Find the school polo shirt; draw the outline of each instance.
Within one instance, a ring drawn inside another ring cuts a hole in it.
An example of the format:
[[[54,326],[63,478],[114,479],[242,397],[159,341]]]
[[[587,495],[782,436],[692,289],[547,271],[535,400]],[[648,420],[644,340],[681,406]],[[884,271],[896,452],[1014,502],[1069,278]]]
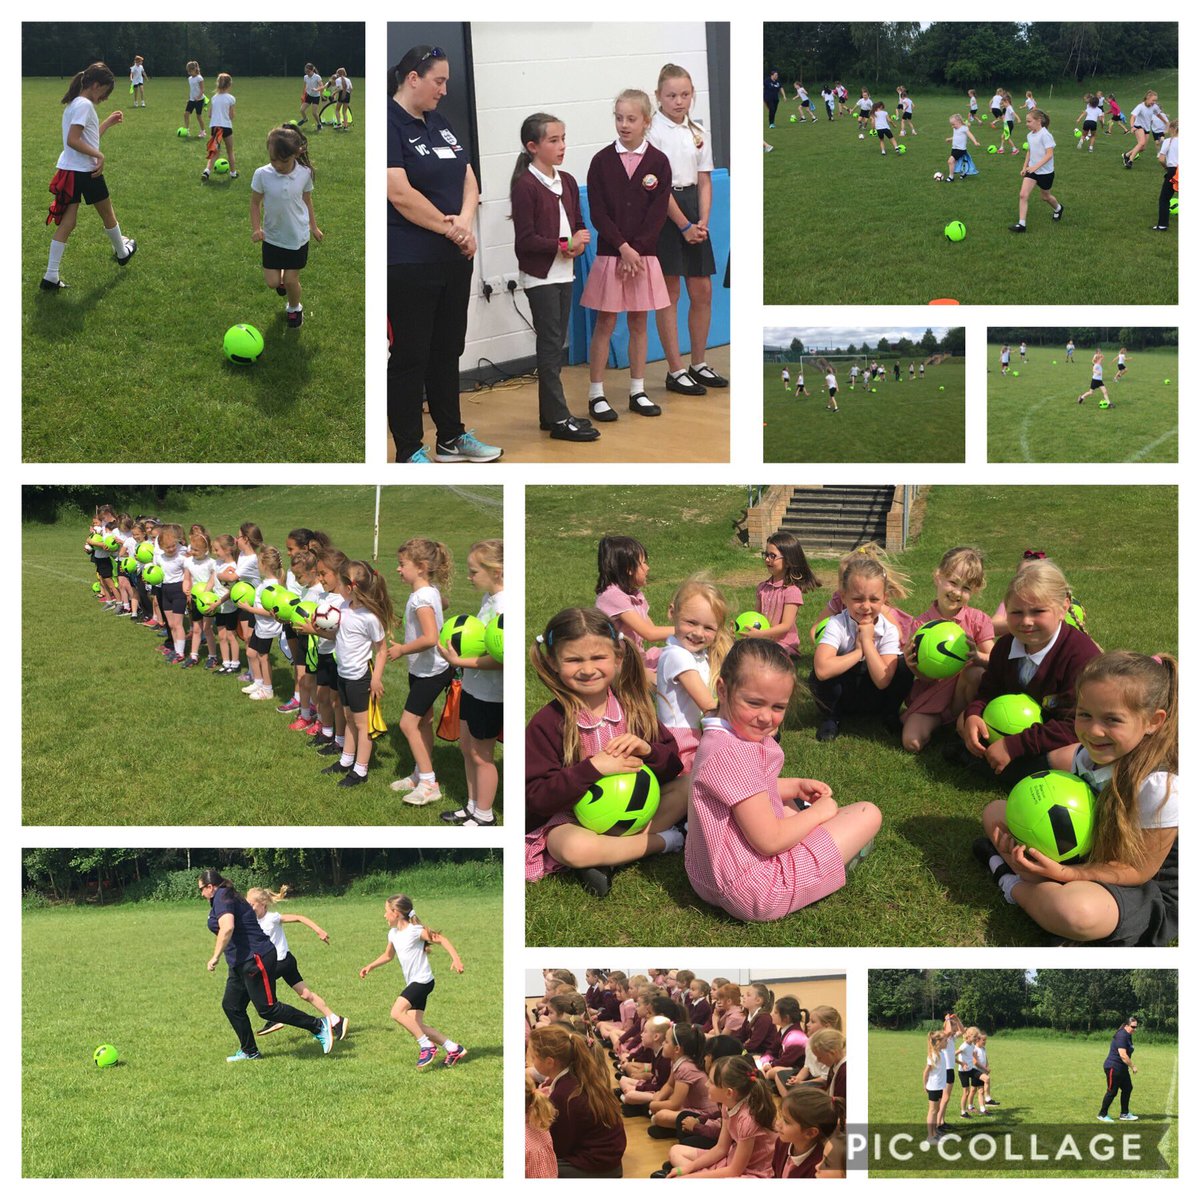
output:
[[[276,950],[270,939],[261,929],[254,911],[244,898],[232,896],[229,888],[218,887],[212,896],[208,927],[214,934],[218,932],[220,916],[228,913],[234,916],[234,927],[232,937],[225,947],[224,956],[232,968],[259,955],[267,966],[275,962]]]
[[[404,169],[410,184],[443,214],[454,215],[461,212],[468,159],[467,153],[445,120],[435,110],[424,113],[422,120],[414,117],[393,99],[389,99],[388,120],[388,167]],[[441,233],[428,230],[409,221],[389,201],[388,206],[388,265],[458,261],[462,257],[460,249]]]

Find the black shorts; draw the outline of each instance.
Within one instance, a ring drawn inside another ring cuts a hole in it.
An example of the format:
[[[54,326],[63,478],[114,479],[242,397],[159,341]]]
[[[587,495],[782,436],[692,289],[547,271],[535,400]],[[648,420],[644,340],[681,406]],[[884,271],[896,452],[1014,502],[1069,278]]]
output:
[[[1161,132],[1155,131],[1151,135],[1156,143],[1162,140],[1165,135]]]
[[[298,967],[294,954],[289,950],[286,957],[277,961],[273,974],[276,979],[282,979],[294,990],[304,982]]]
[[[1010,136],[1011,137],[1015,124],[1015,120],[1007,120],[1005,123]]]
[[[318,653],[317,666],[315,677],[318,687],[324,686],[336,690],[338,686],[338,680],[335,656],[331,653],[322,654]]]
[[[404,711],[422,717],[430,712],[441,693],[449,687],[453,679],[454,669],[448,665],[442,672],[434,676],[424,677],[409,675],[409,690],[405,705]]]
[[[714,275],[716,269],[715,260],[710,239],[697,243],[688,243],[673,221],[667,220],[659,233],[656,255],[665,276],[701,277]],[[689,222],[695,223],[699,217],[698,188],[694,185],[672,190],[672,196]]]
[[[931,1102],[939,1102],[944,1093],[944,1089],[940,1088],[935,1090],[926,1090],[927,1099]]]
[[[496,739],[503,731],[503,703],[498,701],[485,701],[473,696],[463,689],[460,696],[460,719],[465,722],[472,737],[479,740]]]
[[[368,671],[358,678],[352,680],[338,676],[337,687],[343,706],[347,708],[354,713],[366,712],[369,706],[371,679],[371,673]]]
[[[204,100],[203,98],[196,100],[190,100],[186,102],[185,115],[194,112],[198,114],[202,113],[204,106]]]
[[[1118,364],[1116,370],[1118,374],[1122,374],[1126,372],[1127,368],[1126,364]]]
[[[406,999],[415,1011],[424,1011],[428,998],[435,986],[435,980],[431,980],[426,983],[409,983],[401,993],[401,998]]]
[[[274,639],[260,636],[256,633],[252,633],[248,643],[249,649],[259,654],[269,655]]]
[[[1052,188],[1055,175],[1055,172],[1050,172],[1046,174],[1035,174],[1025,178],[1032,178],[1036,184],[1038,188],[1044,191],[1048,191]]]
[[[222,127],[212,126],[209,130],[209,135],[210,139],[215,136],[219,131],[222,134],[224,141],[228,142],[232,140],[233,130],[231,127]]]
[[[320,103],[323,97],[319,94],[315,95],[305,93],[305,102],[311,105]]]
[[[237,626],[238,616],[238,609],[227,612],[222,612],[218,611],[214,616],[215,628],[220,629],[235,630]]]
[[[958,1074],[959,1082],[962,1087],[966,1088],[972,1085],[972,1071],[958,1069]]]
[[[306,266],[308,255],[308,243],[297,249],[279,247],[265,241],[262,244],[262,265],[265,270],[300,270]]]
[[[978,1086],[982,1085],[982,1073],[979,1067],[974,1067],[970,1073],[970,1079],[972,1084]]]
[[[1101,378],[1093,378],[1090,382],[1090,390],[1098,390],[1104,386],[1104,380]]]
[[[877,136],[881,142],[884,139],[894,140],[892,131],[888,128],[876,129]]]
[[[1085,120],[1082,125],[1082,130],[1084,134],[1095,131],[1097,127],[1097,122]]]
[[[184,592],[182,581],[173,583],[167,582],[162,584],[159,598],[160,606],[164,612],[168,612],[183,615],[187,609],[187,598]]]
[[[1003,110],[999,108],[993,107],[990,110],[995,118],[999,118],[1002,114]]]
[[[951,154],[956,163],[967,155],[967,149],[952,149]]]
[[[344,105],[350,103],[350,92],[346,91],[347,92],[337,92],[334,97],[335,103]]]
[[[1118,924],[1108,937],[1090,945],[1136,946],[1167,946],[1178,937],[1178,838],[1157,875],[1140,886],[1101,885],[1114,899],[1118,908]]]
[[[97,575],[102,579],[110,579],[115,578],[116,573],[115,568],[115,560],[110,557],[94,557],[93,562]]]
[[[194,601],[195,591],[188,604],[187,609],[190,620],[194,623],[202,622],[207,619],[212,614],[202,614]]]
[[[829,387],[828,390],[828,394],[831,400],[837,397],[838,387]]]
[[[86,171],[72,171],[74,179],[73,203],[82,201],[90,205],[95,205],[109,198],[109,192],[103,174],[95,176]]]

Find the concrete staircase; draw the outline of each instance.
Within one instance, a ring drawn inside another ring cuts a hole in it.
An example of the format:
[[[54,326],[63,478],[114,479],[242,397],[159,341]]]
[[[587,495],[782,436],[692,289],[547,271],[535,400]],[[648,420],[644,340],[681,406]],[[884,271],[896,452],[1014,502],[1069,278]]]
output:
[[[893,552],[903,549],[903,488],[899,485],[873,486],[800,486],[772,485],[762,490],[755,504],[747,511],[744,528],[748,545],[761,550],[768,536],[779,530],[788,530],[801,541],[809,557],[834,557],[867,541],[873,541]]]

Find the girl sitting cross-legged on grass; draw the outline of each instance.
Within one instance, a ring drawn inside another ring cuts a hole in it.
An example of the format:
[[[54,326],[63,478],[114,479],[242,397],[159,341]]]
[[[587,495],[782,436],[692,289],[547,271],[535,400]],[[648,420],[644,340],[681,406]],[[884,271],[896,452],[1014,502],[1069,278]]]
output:
[[[867,801],[839,808],[827,785],[811,779],[779,778],[785,755],[773,737],[784,719],[795,681],[790,659],[780,647],[763,638],[738,642],[727,656],[718,685],[719,715],[706,719],[693,770],[685,864],[692,887],[701,898],[742,920],[770,920],[789,914],[839,889],[846,881],[846,866],[868,847],[881,823],[880,811]]]
[[[570,867],[577,870],[581,884],[598,896],[608,894],[612,867],[657,853],[681,851],[684,837],[674,826],[686,812],[686,786],[676,781],[682,767],[670,735],[660,726],[640,655],[600,610],[573,608],[555,614],[530,649],[533,668],[554,699],[530,720],[526,732],[526,814],[525,857],[527,883]],[[628,836],[610,837],[586,829],[573,819],[573,807],[592,784],[607,775],[636,771],[645,764],[660,782],[661,798],[655,817],[642,832]]]
[[[1094,843],[1085,862],[1068,865],[1056,863],[1032,848],[1019,844],[1004,824],[1005,800],[992,801],[983,812],[986,837],[978,839],[974,848],[1009,902],[1020,906],[1047,932],[1074,942],[1164,946],[1176,938],[1178,925],[1178,666],[1170,655],[1152,657],[1123,651],[1093,657],[1078,674],[1073,724],[1078,743],[1054,748],[1047,756],[1048,766],[1080,775],[1097,794]]]

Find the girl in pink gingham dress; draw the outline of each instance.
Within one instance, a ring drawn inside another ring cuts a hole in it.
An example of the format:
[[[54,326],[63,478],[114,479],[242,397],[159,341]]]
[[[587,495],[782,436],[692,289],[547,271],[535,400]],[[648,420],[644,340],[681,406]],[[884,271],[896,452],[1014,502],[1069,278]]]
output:
[[[809,566],[800,541],[792,533],[780,531],[768,537],[763,554],[769,577],[756,588],[756,609],[771,622],[766,629],[748,629],[741,636],[755,638],[768,638],[776,642],[794,659],[799,655],[799,639],[796,624],[799,609],[803,603],[803,592],[822,586]]]
[[[534,670],[555,699],[533,716],[526,729],[526,881],[531,883],[569,867],[578,870],[583,885],[601,896],[607,892],[607,869],[657,853],[681,851],[683,835],[672,827],[686,812],[686,785],[675,780],[682,769],[672,741],[658,723],[641,660],[602,612],[592,609],[567,609],[553,617],[530,650]],[[660,784],[660,803],[652,822],[640,833],[613,838],[584,828],[574,820],[573,807],[593,783],[607,775],[636,771],[644,765],[652,771]]]
[[[635,538],[623,535],[603,536],[598,543],[597,556],[598,571],[595,606],[609,618],[626,640],[634,645],[642,656],[650,678],[653,679],[661,647],[647,647],[646,642],[662,641],[675,632],[672,625],[657,625],[650,618],[648,602],[643,591],[649,579],[648,555],[644,546]]]
[[[684,864],[692,887],[702,899],[741,920],[771,920],[787,915],[841,888],[846,880],[846,866],[868,848],[882,821],[875,804],[862,802],[839,807],[826,784],[811,779],[779,778],[785,754],[772,737],[783,721],[795,682],[790,658],[777,644],[762,638],[737,642],[726,658],[718,684],[719,716],[707,719],[693,768]]]
[[[953,722],[977,693],[995,638],[992,620],[987,614],[968,605],[971,597],[986,585],[980,552],[972,547],[956,547],[946,552],[933,574],[936,591],[935,603],[916,618],[918,628],[929,621],[954,621],[965,631],[973,647],[971,661],[955,675],[942,680],[928,680],[919,676],[915,651],[910,637],[905,647],[905,658],[915,677],[902,721],[902,743],[905,749],[915,753],[923,749],[940,726]]]
[[[721,1130],[716,1146],[705,1150],[679,1143],[668,1152],[671,1168],[666,1177],[715,1178],[770,1178],[773,1173],[773,1160],[777,1139],[775,1128],[776,1109],[772,1093],[751,1057],[742,1055],[720,1058],[713,1065],[710,1077],[710,1097],[721,1109]]]
[[[526,1119],[525,1172],[526,1178],[558,1178],[558,1165],[553,1143],[549,1130],[556,1115],[556,1111],[548,1098],[534,1087],[532,1081],[526,1077]]]
[[[659,416],[662,409],[645,395],[645,369],[648,347],[647,312],[670,307],[670,297],[657,255],[658,237],[665,222],[672,193],[670,161],[646,139],[653,118],[650,98],[644,91],[629,89],[617,96],[614,111],[617,139],[594,156],[588,170],[587,189],[590,222],[597,230],[596,257],[590,268],[580,303],[598,312],[589,348],[589,408],[592,418],[602,421],[616,421],[618,414],[605,398],[603,386],[611,339],[619,313],[626,313],[629,336],[630,389],[629,410],[643,416]]]

